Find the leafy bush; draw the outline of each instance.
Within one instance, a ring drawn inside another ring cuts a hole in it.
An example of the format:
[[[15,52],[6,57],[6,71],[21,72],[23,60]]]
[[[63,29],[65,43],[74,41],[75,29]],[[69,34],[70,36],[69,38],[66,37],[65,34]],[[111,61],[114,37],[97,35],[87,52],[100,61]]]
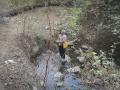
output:
[[[117,90],[119,88],[119,84],[117,83],[119,83],[119,79],[117,78],[120,78],[119,74],[119,70],[116,70],[115,65],[113,61],[113,58],[108,58],[105,53],[105,51],[104,53],[101,49],[99,54],[93,51],[85,52],[83,52],[80,48],[80,55],[85,56],[87,60],[83,65],[84,68],[80,69],[82,70],[80,74],[81,74],[82,77],[86,77],[83,79],[87,80],[89,76],[89,80],[92,81],[91,84],[96,83],[96,79],[97,78],[101,79],[100,80],[100,82],[97,82],[98,83],[100,84],[102,80],[103,84],[104,82],[104,85],[112,85],[108,87],[108,89],[113,88],[111,89]]]

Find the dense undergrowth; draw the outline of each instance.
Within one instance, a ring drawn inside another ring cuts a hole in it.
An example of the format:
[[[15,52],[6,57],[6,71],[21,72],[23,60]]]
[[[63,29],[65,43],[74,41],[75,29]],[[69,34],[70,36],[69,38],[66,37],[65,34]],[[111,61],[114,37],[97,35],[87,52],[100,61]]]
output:
[[[64,29],[66,32],[68,36],[69,40],[73,40],[73,44],[69,47],[68,51],[70,56],[72,59],[71,63],[74,65],[72,66],[79,65],[81,69],[80,75],[84,80],[88,79],[88,83],[92,85],[93,84],[106,85],[104,86],[108,88],[106,89],[118,90],[120,87],[120,82],[119,59],[119,24],[118,26],[119,22],[118,4],[113,1],[116,6],[112,5],[112,0],[110,3],[109,0],[105,2],[104,1],[97,3],[93,3],[91,4],[84,8],[80,7],[78,8],[76,7],[67,9],[68,13],[68,18],[63,23],[59,23],[55,26],[57,27],[56,30],[60,31],[58,30]],[[81,49],[82,47],[82,45],[87,45],[93,48],[91,49],[93,50],[85,50]],[[77,59],[78,56],[82,57],[86,57],[85,58],[86,61],[81,63]]]

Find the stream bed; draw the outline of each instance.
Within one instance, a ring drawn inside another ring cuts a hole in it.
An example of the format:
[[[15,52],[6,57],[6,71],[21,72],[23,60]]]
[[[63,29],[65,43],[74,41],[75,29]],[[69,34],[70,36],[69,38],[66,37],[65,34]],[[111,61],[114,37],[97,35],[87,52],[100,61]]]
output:
[[[88,86],[84,84],[82,84],[81,85],[80,80],[81,79],[77,78],[77,74],[73,73],[67,72],[67,69],[71,67],[69,63],[67,63],[63,65],[61,63],[60,58],[58,54],[52,53],[50,58],[48,62],[47,74],[46,77],[44,85],[45,90],[99,90],[94,88],[88,89]],[[44,79],[45,73],[46,63],[47,57],[50,55],[48,54],[44,54],[40,56],[37,58],[37,71]],[[54,75],[58,72],[60,72],[60,68],[64,69],[62,70],[63,78],[63,84],[60,86],[56,86],[56,83],[54,79]]]

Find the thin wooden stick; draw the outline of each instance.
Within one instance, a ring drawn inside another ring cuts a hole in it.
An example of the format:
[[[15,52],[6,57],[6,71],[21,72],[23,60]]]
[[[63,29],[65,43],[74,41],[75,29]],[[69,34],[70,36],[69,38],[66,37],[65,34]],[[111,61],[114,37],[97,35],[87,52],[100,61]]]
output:
[[[51,55],[52,52],[50,52],[48,58],[46,62],[46,68],[45,72],[44,83],[46,80],[46,78],[48,70],[48,66]],[[46,12],[47,14],[47,18],[49,26],[49,29],[50,41],[51,39],[51,34],[52,36],[51,31],[51,25],[50,18],[48,12]],[[46,0],[45,5],[45,7],[49,7],[48,6],[48,2]],[[48,47],[48,49],[51,49],[51,41],[49,43],[50,43]],[[48,9],[49,8],[47,8],[47,9]]]

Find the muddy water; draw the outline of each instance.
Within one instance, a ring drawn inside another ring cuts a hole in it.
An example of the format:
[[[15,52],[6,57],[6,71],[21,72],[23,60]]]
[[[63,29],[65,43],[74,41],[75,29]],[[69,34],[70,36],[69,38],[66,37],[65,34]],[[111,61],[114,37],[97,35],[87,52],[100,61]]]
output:
[[[79,83],[79,79],[78,79],[76,74],[72,73],[68,73],[67,71],[67,67],[68,68],[71,66],[67,63],[64,65],[61,64],[60,57],[59,58],[58,54],[53,53],[51,56],[51,57],[48,64],[48,70],[44,87],[45,87],[45,90],[88,90],[88,87],[86,85],[82,84]],[[37,60],[37,63],[38,73],[44,77],[45,75],[46,60],[45,60],[48,54],[44,54],[44,55],[39,56]],[[54,75],[58,72],[60,71],[60,66],[63,70],[62,73],[64,74],[63,83],[63,85],[59,87],[56,86],[56,82],[54,80]],[[91,89],[89,90],[98,90],[93,88]]]

